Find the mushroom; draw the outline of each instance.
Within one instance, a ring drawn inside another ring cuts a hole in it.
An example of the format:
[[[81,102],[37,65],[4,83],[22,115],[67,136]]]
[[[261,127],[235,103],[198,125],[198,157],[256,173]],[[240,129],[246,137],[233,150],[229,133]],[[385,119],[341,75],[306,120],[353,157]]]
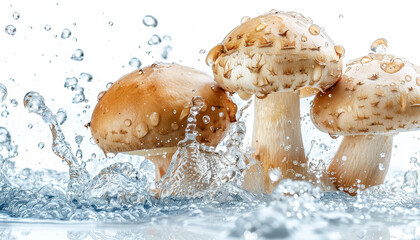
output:
[[[223,138],[230,123],[236,121],[236,106],[227,95],[225,91],[218,86],[211,77],[204,73],[191,68],[175,64],[154,64],[143,69],[137,70],[124,76],[112,85],[106,93],[100,93],[98,102],[93,112],[90,124],[92,135],[99,147],[106,153],[122,153],[144,155],[155,163],[157,180],[164,175],[171,161],[171,157],[176,150],[178,142],[184,138],[191,101],[194,96],[204,97],[205,105],[198,116],[197,127],[198,134],[197,138],[199,142],[214,146]]]
[[[320,92],[316,96],[311,107],[311,114],[312,120],[317,128],[332,135],[343,135],[344,137],[338,150],[328,169],[331,181],[338,189],[355,196],[358,189],[366,188],[383,183],[390,163],[393,137],[397,132],[414,130],[420,127],[419,117],[420,113],[420,68],[405,60],[394,56],[378,53],[372,53],[355,60],[348,64],[347,68],[340,81],[324,93]]]
[[[299,94],[300,90],[308,87],[322,91],[330,87],[340,78],[342,71],[342,62],[341,58],[345,50],[339,46],[335,46],[332,41],[321,28],[314,24],[310,18],[306,18],[297,13],[273,12],[253,18],[244,18],[241,25],[232,30],[225,38],[222,43],[211,50],[207,57],[207,63],[212,66],[215,79],[224,89],[230,92],[237,92],[242,99],[247,99],[256,94],[254,128],[252,144],[256,151],[253,156],[262,162],[264,167],[265,182],[264,187],[267,193],[271,192],[279,180],[286,178],[297,179],[307,179],[307,164],[302,141],[300,122],[300,103]],[[269,177],[270,172],[275,174],[274,180]]]

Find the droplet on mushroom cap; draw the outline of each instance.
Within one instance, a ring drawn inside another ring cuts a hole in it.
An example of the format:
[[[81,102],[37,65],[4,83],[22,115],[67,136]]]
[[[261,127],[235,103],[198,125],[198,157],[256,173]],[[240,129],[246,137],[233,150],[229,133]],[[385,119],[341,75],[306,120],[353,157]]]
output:
[[[214,87],[215,83],[211,77],[194,69],[175,64],[154,64],[141,70],[143,74],[138,74],[138,70],[124,76],[110,87],[105,94],[101,94],[92,115],[91,126],[92,135],[100,147],[106,152],[125,152],[162,147],[176,147],[178,141],[183,139],[187,121],[186,117],[180,118],[184,111],[188,115],[189,107],[194,96],[200,96],[204,98],[207,110],[199,113],[199,119],[206,115],[218,120],[211,124],[215,130],[213,134],[208,125],[202,121],[197,121],[197,128],[199,132],[198,141],[211,145],[216,145],[224,135],[224,131],[231,122],[235,121],[236,106],[222,89]],[[227,117],[221,118],[217,117],[220,111]],[[217,107],[218,111],[211,112],[210,107]]]

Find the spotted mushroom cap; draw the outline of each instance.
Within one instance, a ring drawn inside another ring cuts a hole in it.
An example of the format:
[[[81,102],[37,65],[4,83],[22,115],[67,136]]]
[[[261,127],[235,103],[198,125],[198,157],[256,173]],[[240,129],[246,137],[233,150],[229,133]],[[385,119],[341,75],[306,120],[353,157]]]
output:
[[[341,46],[336,46],[323,30],[313,23],[311,19],[296,13],[288,13],[273,11],[267,14],[250,19],[246,18],[241,25],[232,30],[225,38],[222,43],[211,50],[207,57],[207,63],[212,66],[216,81],[225,89],[232,92],[237,92],[242,98],[247,99],[254,94],[258,97],[263,97],[271,92],[294,91],[309,87],[323,91],[333,85],[340,78],[342,71],[342,62],[341,58],[345,51]]]
[[[342,79],[324,93],[318,93],[313,102],[311,110],[311,117],[316,127],[325,132],[335,135],[392,134],[402,131],[414,130],[420,128],[420,68],[406,60],[391,55],[372,53],[368,55],[357,59],[348,64]]]
[[[98,145],[105,152],[123,152],[164,147],[174,147],[183,138],[192,98],[200,95],[205,101],[205,105],[197,116],[197,128],[198,134],[197,138],[199,142],[215,145],[223,138],[225,131],[230,123],[235,121],[236,106],[227,95],[225,91],[218,86],[211,77],[204,73],[191,68],[175,64],[154,64],[143,69],[135,71],[124,76],[112,85],[106,93],[102,95],[93,112],[90,125],[92,134]]]

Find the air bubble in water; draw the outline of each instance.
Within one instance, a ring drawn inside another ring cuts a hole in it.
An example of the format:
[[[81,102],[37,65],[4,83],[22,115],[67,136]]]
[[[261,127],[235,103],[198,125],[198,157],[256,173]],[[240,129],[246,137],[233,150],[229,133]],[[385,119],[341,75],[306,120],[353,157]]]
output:
[[[43,142],[39,142],[38,145],[39,148],[42,149],[44,148],[45,144]]]
[[[141,64],[142,64],[140,60],[138,58],[134,57],[129,60],[129,64],[130,66],[138,69],[139,67],[140,69]]]
[[[275,182],[279,180],[281,176],[281,172],[279,167],[271,169],[270,169],[269,173],[269,177],[272,182]]]
[[[166,60],[168,57],[169,53],[172,49],[172,47],[168,45],[162,48],[161,57]]]
[[[50,31],[51,29],[52,28],[48,25],[45,25],[44,29],[47,31]]]
[[[79,79],[84,81],[91,82],[93,78],[91,74],[83,72],[81,73],[80,74]]]
[[[65,28],[65,30],[64,28],[61,34],[61,38],[64,39],[68,39],[71,35],[71,31],[69,29]]]
[[[114,23],[111,21],[109,21],[108,24],[109,26],[113,26]]]
[[[153,34],[155,35],[152,35],[150,39],[148,40],[148,44],[151,45],[156,45],[161,43],[161,39],[157,34]]]
[[[32,124],[28,124],[28,128],[31,129],[33,128],[33,125]]]
[[[0,103],[5,101],[6,98],[8,93],[7,90],[6,86],[4,84],[0,83]]]
[[[11,136],[9,132],[6,128],[2,127],[0,127],[0,146],[7,146],[11,144]]]
[[[143,24],[148,27],[156,27],[158,24],[158,22],[156,18],[150,15],[146,15],[143,19]]]
[[[72,60],[77,61],[82,61],[84,58],[84,52],[80,49],[76,49],[73,53],[71,57]]]
[[[60,107],[57,111],[56,118],[57,118],[57,122],[61,125],[64,124],[67,119],[67,114],[65,109],[61,108]]]
[[[18,12],[14,12],[13,15],[12,15],[15,20],[18,20],[20,18],[20,14]]]
[[[380,164],[379,162],[378,167],[380,171],[384,171],[385,169],[384,165],[381,163]]]
[[[7,34],[12,36],[16,34],[16,28],[12,25],[8,25],[5,27],[5,31]]]

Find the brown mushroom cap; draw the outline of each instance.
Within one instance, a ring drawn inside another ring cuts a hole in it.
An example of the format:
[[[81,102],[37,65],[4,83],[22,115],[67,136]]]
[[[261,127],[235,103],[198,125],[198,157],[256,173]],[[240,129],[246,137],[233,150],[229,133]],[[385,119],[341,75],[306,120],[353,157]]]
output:
[[[344,53],[344,48],[335,45],[322,29],[312,23],[312,20],[296,13],[271,12],[266,14],[246,21],[229,33],[221,44],[213,48],[207,57],[207,63],[212,65],[215,79],[225,90],[237,92],[243,98],[249,98],[253,93],[258,97],[263,97],[271,92],[296,91],[306,87],[318,89],[322,91],[333,85],[342,74],[342,63],[341,58]]]
[[[405,60],[391,55],[371,53],[369,55],[359,58],[348,64],[342,79],[324,93],[318,93],[313,102],[311,115],[314,123],[320,130],[335,135],[351,135],[396,133],[402,131],[414,130],[420,128],[420,68]]]
[[[215,145],[223,138],[225,130],[231,122],[236,121],[235,116],[237,108],[224,91],[215,83],[211,77],[204,73],[191,68],[175,64],[154,64],[126,75],[113,84],[105,94],[99,100],[93,112],[90,126],[92,134],[98,145],[105,152],[121,152],[177,146],[178,142],[184,138],[184,133],[191,104],[191,99],[195,96],[204,97],[205,105],[197,116],[197,128],[198,134],[197,138],[199,142]]]

